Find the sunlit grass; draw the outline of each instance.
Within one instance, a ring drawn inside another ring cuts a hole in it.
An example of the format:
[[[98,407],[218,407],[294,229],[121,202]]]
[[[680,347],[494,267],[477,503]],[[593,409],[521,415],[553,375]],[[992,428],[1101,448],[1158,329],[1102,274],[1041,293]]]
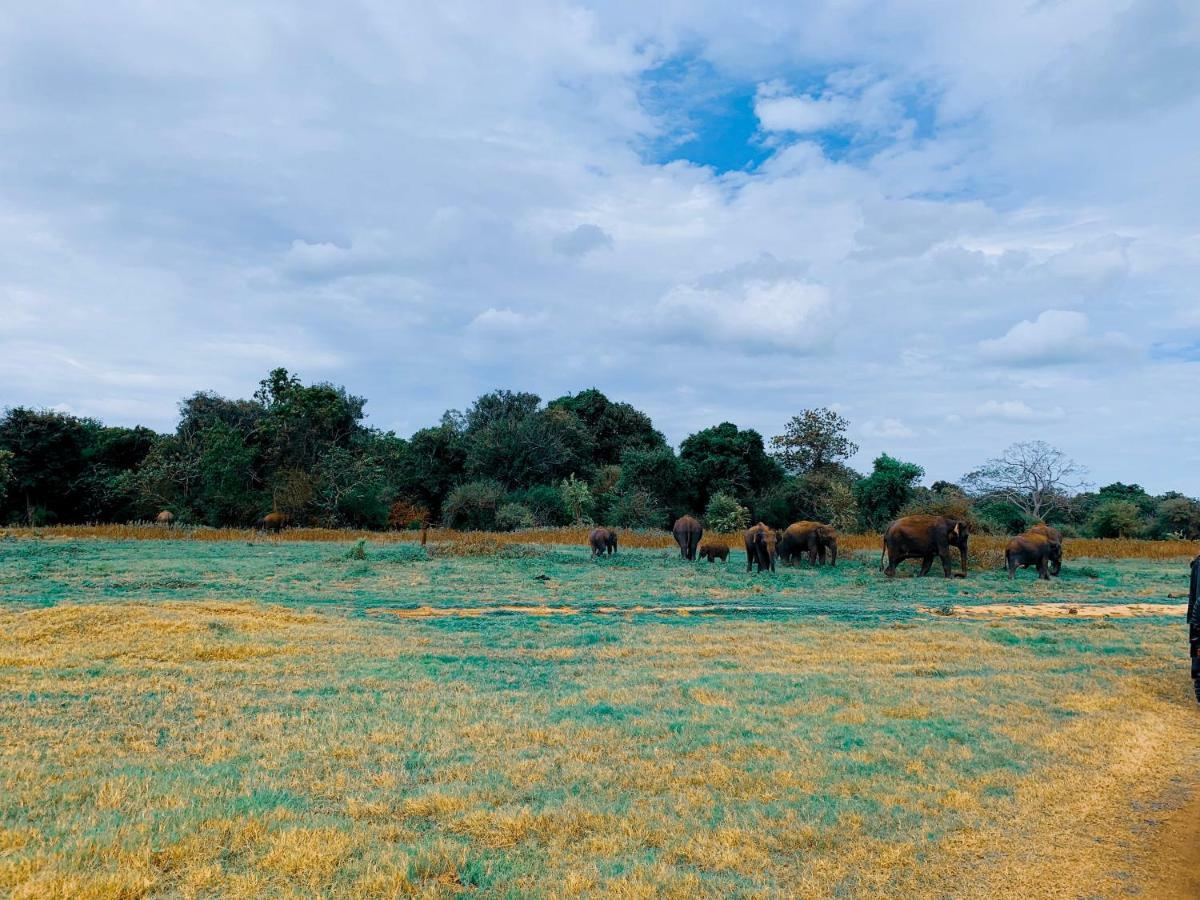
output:
[[[925,614],[917,607],[1031,601],[1176,603],[1187,569],[1148,561],[1090,563],[1096,577],[1074,573],[1048,585],[991,571],[964,581],[881,577],[870,553],[835,570],[783,569],[775,576],[747,576],[735,553],[728,564],[684,564],[668,551],[638,550],[593,563],[584,548],[541,547],[510,557],[432,557],[415,547],[368,542],[363,561],[328,543],[74,541],[0,541],[0,891],[26,896],[335,894],[713,896],[971,896],[1120,895],[1140,882],[1153,812],[1174,779],[1195,771],[1200,740],[1179,624],[1174,618],[980,620]],[[400,616],[423,607],[495,611],[493,615]],[[649,610],[667,606],[693,611],[668,617]]]

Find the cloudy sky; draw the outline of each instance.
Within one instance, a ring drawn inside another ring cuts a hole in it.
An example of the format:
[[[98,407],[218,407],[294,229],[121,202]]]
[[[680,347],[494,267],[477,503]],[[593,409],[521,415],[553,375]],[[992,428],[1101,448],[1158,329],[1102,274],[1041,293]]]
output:
[[[1044,438],[1084,462],[1098,484],[1118,479],[1200,494],[1200,5],[1186,0],[911,0],[816,2],[405,3],[358,0],[327,5],[266,2],[15,2],[0,20],[0,405],[56,406],[116,423],[172,428],[180,398],[200,388],[243,397],[277,364],[369,397],[370,423],[405,435],[500,385],[552,397],[592,385],[647,410],[672,441],[724,419],[773,435],[800,408],[833,404],[851,420],[863,468],[881,449],[923,464],[932,478],[954,478],[1014,440]]]

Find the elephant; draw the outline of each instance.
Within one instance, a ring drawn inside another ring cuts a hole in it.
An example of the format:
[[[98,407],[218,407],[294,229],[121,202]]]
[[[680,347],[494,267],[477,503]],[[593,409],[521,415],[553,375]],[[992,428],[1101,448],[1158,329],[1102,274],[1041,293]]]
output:
[[[593,558],[606,554],[611,555],[617,551],[617,534],[613,529],[599,527],[592,530],[589,535],[589,541],[592,551]]]
[[[699,521],[690,515],[684,515],[675,521],[672,531],[674,538],[679,545],[682,558],[691,561],[695,560],[701,537],[703,533],[703,528]]]
[[[174,527],[175,516],[170,510],[161,510],[156,516],[154,521],[158,525],[170,528]]]
[[[1008,570],[1010,579],[1015,577],[1015,572],[1018,567],[1035,566],[1040,579],[1050,581],[1049,565],[1057,562],[1061,565],[1061,544],[1051,540],[1042,532],[1030,531],[1010,539],[1005,552],[1005,564]]]
[[[883,535],[884,554],[889,562],[884,573],[890,577],[895,575],[897,565],[907,559],[916,558],[922,559],[921,576],[928,575],[935,555],[941,559],[945,578],[951,577],[950,547],[957,547],[960,551],[962,567],[961,577],[966,577],[968,548],[969,525],[964,521],[943,516],[923,515],[913,515],[898,519],[889,524]]]
[[[783,533],[777,546],[777,556],[787,564],[807,553],[809,558],[810,565],[824,564],[827,550],[830,554],[830,565],[835,567],[837,559],[837,533],[833,526],[811,521],[801,521],[790,525]]]
[[[272,512],[260,518],[255,524],[255,528],[260,531],[272,531],[278,534],[284,528],[290,524],[290,517],[286,514],[276,512]]]
[[[1189,629],[1189,637],[1191,668],[1191,673],[1197,699],[1200,702],[1200,555],[1191,562],[1191,574],[1187,618]]]
[[[1028,529],[1028,533],[1033,534],[1042,534],[1050,541],[1059,545],[1060,549],[1059,553],[1050,565],[1049,571],[1051,576],[1059,576],[1061,569],[1061,547],[1063,542],[1061,530],[1043,523],[1039,523]]]
[[[756,562],[760,573],[765,569],[774,572],[776,568],[776,548],[780,535],[779,531],[772,529],[760,522],[743,532],[747,558],[747,572],[753,572]]]
[[[699,557],[706,558],[711,563],[718,559],[723,562],[727,562],[729,554],[729,547],[722,543],[713,542],[702,545],[699,549]]]

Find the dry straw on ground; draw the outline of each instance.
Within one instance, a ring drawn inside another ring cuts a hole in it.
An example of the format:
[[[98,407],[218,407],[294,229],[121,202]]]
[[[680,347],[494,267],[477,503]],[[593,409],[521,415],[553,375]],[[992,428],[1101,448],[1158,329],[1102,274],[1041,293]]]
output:
[[[116,540],[161,540],[240,541],[253,540],[350,542],[364,540],[379,543],[408,543],[421,541],[420,531],[367,531],[350,529],[290,528],[274,536],[248,529],[193,527],[168,528],[147,523],[55,526],[32,528],[16,527],[0,530],[0,534],[21,538],[94,538]],[[529,544],[587,546],[590,527],[524,529],[511,532],[478,532],[449,529],[429,529],[427,539],[432,544],[457,544],[461,548],[450,555],[483,555],[504,545]],[[1174,560],[1195,557],[1200,551],[1200,541],[1071,538],[1064,542],[1064,555],[1071,558]],[[669,549],[677,547],[670,533],[655,530],[618,530],[620,548]],[[1001,560],[1008,538],[1003,536],[975,535],[970,542],[972,554],[990,565]],[[838,542],[841,552],[869,551],[882,552],[882,542],[879,534],[842,534]],[[736,549],[742,546],[741,534],[709,535]]]

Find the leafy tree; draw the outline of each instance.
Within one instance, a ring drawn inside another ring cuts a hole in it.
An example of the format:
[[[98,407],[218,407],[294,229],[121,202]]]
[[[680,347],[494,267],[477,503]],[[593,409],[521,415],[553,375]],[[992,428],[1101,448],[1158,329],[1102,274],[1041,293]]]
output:
[[[511,489],[558,480],[570,473],[590,470],[592,454],[591,437],[587,429],[573,413],[561,408],[542,410],[536,395],[500,391],[480,397],[461,419],[466,449],[466,468],[469,476],[494,478]]]
[[[496,527],[500,530],[509,531],[524,528],[531,528],[536,524],[532,512],[522,504],[516,503],[504,503],[498,508],[495,519]]]
[[[855,484],[854,491],[862,523],[867,529],[880,530],[896,517],[903,506],[912,498],[917,480],[925,474],[923,468],[915,464],[901,461],[882,453],[874,462],[872,473]]]
[[[401,492],[429,508],[435,518],[441,515],[444,500],[452,489],[464,476],[466,463],[466,442],[461,432],[448,421],[444,420],[439,426],[418,430],[408,441],[398,482]]]
[[[325,383],[306,386],[284,368],[276,368],[261,384],[254,397],[265,410],[261,425],[266,433],[269,463],[272,469],[292,467],[311,470],[329,449],[336,446],[345,446],[360,431],[366,399],[348,394],[344,388]]]
[[[255,452],[247,443],[244,434],[233,426],[217,421],[201,432],[198,465],[200,482],[195,503],[201,516],[207,524],[215,526],[234,524],[248,525],[260,515],[263,504],[263,493],[255,488],[253,479]]]
[[[85,470],[85,451],[90,441],[89,431],[100,427],[96,422],[49,410],[40,411],[19,407],[8,410],[0,422],[0,448],[12,453],[8,490],[10,516],[18,516],[32,525],[49,518],[71,521],[76,519],[80,498],[75,486]]]
[[[1141,531],[1142,523],[1139,507],[1131,501],[1110,499],[1098,504],[1092,514],[1089,523],[1089,530],[1094,537],[1105,538],[1125,538],[1135,536]]]
[[[609,508],[608,521],[615,525],[628,528],[662,528],[668,516],[657,495],[640,488],[630,488],[616,494]]]
[[[1069,498],[1083,486],[1084,468],[1057,449],[1041,441],[1012,444],[1001,456],[990,460],[964,477],[964,484],[977,496],[993,496],[1006,500],[1019,508],[1032,520],[1042,520],[1051,510],[1068,508]]]
[[[473,530],[487,530],[495,527],[496,514],[504,491],[499,483],[489,480],[477,480],[460,485],[452,490],[447,498],[443,507],[443,516],[447,524],[452,527]]]
[[[527,508],[533,516],[535,525],[558,527],[571,524],[571,514],[564,504],[562,494],[557,485],[542,484],[513,491],[506,496],[506,502],[515,503]]]
[[[627,403],[610,401],[600,390],[592,388],[573,395],[569,394],[550,402],[549,408],[564,410],[573,414],[589,430],[593,452],[593,464],[597,466],[618,464],[624,452],[659,450],[667,447],[665,439],[654,427],[649,417]]]
[[[1160,536],[1177,536],[1189,540],[1194,540],[1200,537],[1200,502],[1182,495],[1176,494],[1160,500],[1155,513],[1156,529]]]
[[[736,498],[728,494],[722,493],[716,493],[711,498],[706,508],[705,515],[705,522],[708,528],[719,533],[730,533],[742,531],[749,526],[750,514],[747,508],[739,504]]]
[[[831,464],[841,464],[858,452],[858,445],[845,436],[850,423],[834,410],[825,407],[805,410],[786,424],[784,434],[771,438],[771,445],[775,451],[775,457],[783,468],[790,473],[805,473],[823,468]]]
[[[573,524],[579,525],[587,521],[592,502],[591,492],[587,483],[579,479],[573,473],[560,483],[560,491],[564,505],[570,512]]]
[[[618,494],[624,497],[627,511],[631,513],[634,503],[644,510],[657,509],[663,511],[662,519],[653,523],[658,528],[670,523],[666,522],[693,510],[695,490],[690,483],[694,478],[682,461],[670,448],[664,447],[626,450],[621,456],[620,475],[615,489]],[[639,493],[653,500],[644,504],[635,498]]]
[[[706,506],[711,495],[718,492],[729,493],[740,499],[747,499],[764,492],[781,481],[783,476],[778,464],[766,454],[761,435],[753,429],[739,430],[736,425],[727,422],[691,435],[681,443],[680,458],[693,472],[698,505]]]
[[[13,480],[13,472],[12,463],[14,456],[12,452],[8,450],[0,450],[0,507],[2,507],[7,494],[10,482]]]

